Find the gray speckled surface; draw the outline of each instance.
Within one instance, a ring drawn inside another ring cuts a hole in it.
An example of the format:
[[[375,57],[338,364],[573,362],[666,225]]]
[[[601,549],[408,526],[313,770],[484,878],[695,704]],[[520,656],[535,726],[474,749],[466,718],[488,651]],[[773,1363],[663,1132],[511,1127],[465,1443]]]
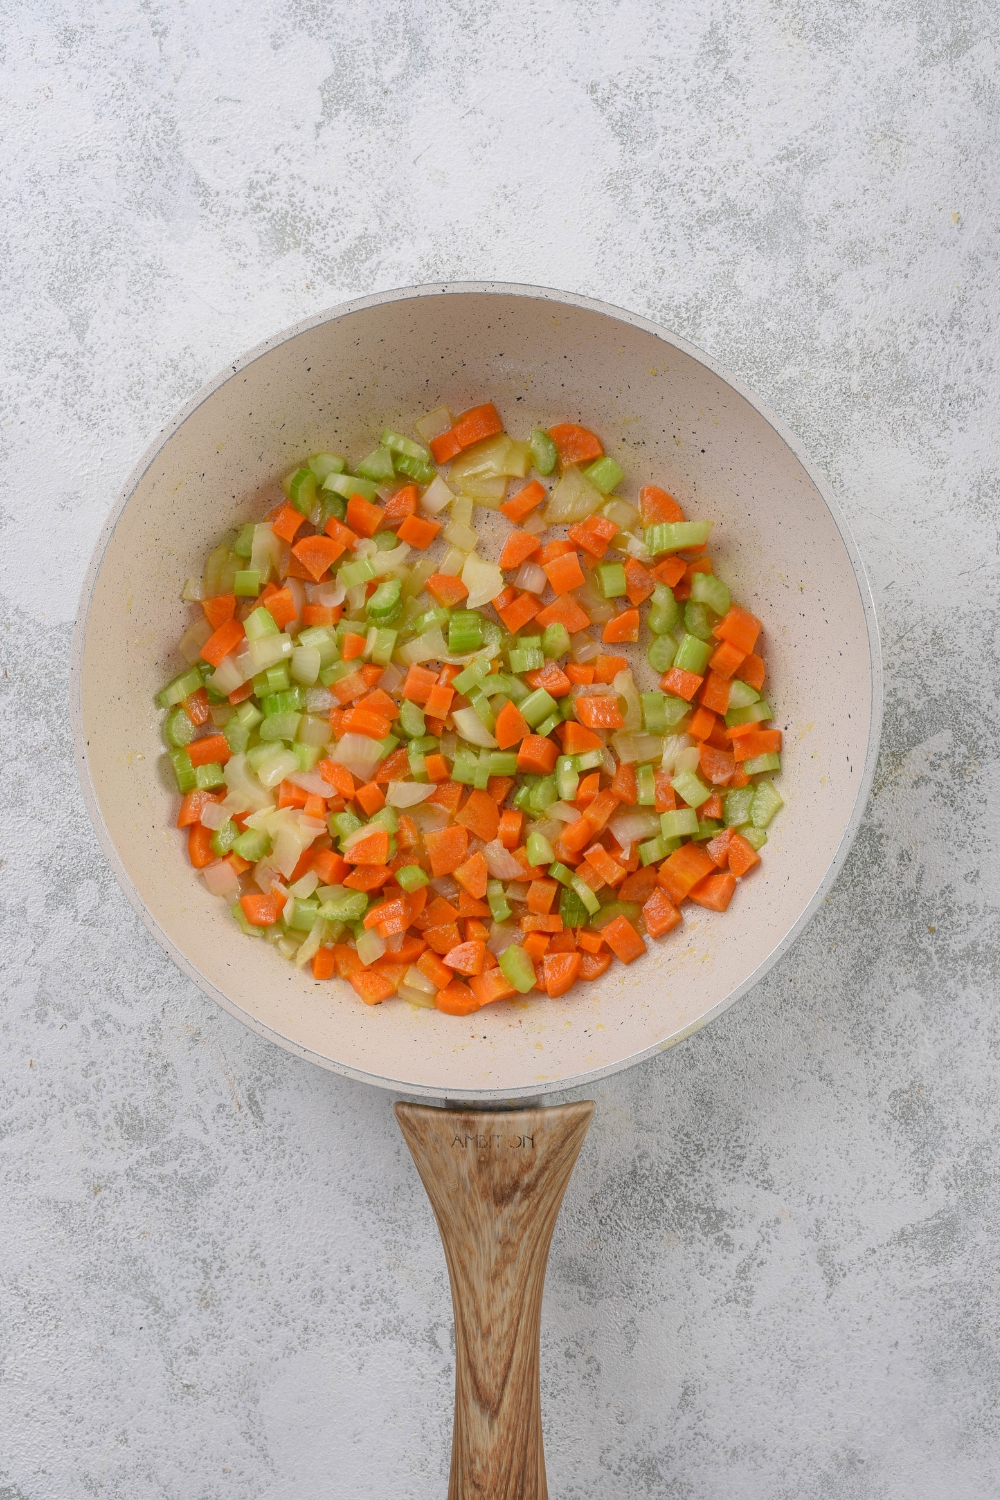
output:
[[[450,1324],[443,1256],[385,1096],[302,1065],[243,1031],[184,981],[139,926],[103,863],[72,776],[64,669],[77,590],[102,520],[134,459],[173,410],[231,357],[278,327],[347,296],[414,281],[488,277],[567,286],[657,318],[731,365],[799,432],[837,489],[870,571],[887,653],[887,720],[877,789],[860,840],[829,902],[795,949],[738,1008],[680,1049],[592,1090],[599,1109],[556,1232],[543,1322],[543,1395],[552,1496],[767,1500],[991,1500],[999,1490],[997,968],[996,108],[994,10],[974,0],[865,6],[733,3],[358,7],[36,3],[4,27],[3,551],[4,903],[0,1267],[0,1496],[7,1500],[428,1497],[444,1494],[450,1420]]]

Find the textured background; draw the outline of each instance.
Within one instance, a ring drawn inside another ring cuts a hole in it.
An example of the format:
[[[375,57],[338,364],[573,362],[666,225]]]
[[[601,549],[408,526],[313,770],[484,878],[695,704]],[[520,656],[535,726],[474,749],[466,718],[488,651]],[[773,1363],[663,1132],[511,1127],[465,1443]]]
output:
[[[572,288],[654,317],[726,362],[781,413],[834,483],[869,568],[887,655],[887,718],[877,789],[856,849],[821,915],[764,983],[709,1030],[670,1054],[593,1089],[599,1108],[556,1233],[543,1320],[544,1401],[551,1492],[562,1499],[994,1500],[999,1490],[998,1159],[996,612],[997,43],[991,0],[645,0],[356,5],[310,0],[210,4],[172,0],[26,0],[4,18],[2,471],[4,907],[0,1257],[0,1497],[4,1500],[442,1497],[450,1426],[450,1321],[443,1256],[386,1097],[295,1061],[248,1034],[189,986],[142,930],[104,865],[74,781],[67,722],[66,667],[75,599],[100,525],[133,462],[163,421],[227,360],[274,330],[347,297],[417,281],[492,277]]]

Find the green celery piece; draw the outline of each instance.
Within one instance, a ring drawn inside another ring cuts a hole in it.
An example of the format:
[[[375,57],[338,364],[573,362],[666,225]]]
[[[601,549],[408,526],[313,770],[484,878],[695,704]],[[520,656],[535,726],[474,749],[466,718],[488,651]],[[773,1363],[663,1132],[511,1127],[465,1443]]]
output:
[[[716,615],[721,617],[728,613],[731,605],[731,595],[726,585],[710,573],[696,572],[691,576],[691,601],[708,606]]]
[[[645,529],[645,544],[650,554],[654,556],[664,553],[699,547],[707,543],[713,524],[712,522],[687,522],[659,523]]]
[[[558,451],[554,442],[545,430],[535,428],[532,432],[529,441],[534,466],[540,475],[547,476],[554,471],[558,458]]]
[[[731,728],[750,723],[762,723],[770,720],[773,716],[771,709],[765,700],[760,699],[742,708],[729,708],[726,713],[725,720],[727,727]]]
[[[374,482],[363,477],[331,473],[324,482],[323,489],[343,496],[346,501],[355,495],[359,495],[371,503],[377,498],[377,486]]]
[[[512,914],[511,909],[507,901],[503,885],[499,880],[493,879],[488,881],[486,897],[494,921],[498,923],[506,921]],[[399,880],[399,871],[395,877]]]
[[[256,863],[270,850],[271,842],[269,837],[263,829],[247,829],[234,840],[232,848],[235,853],[252,863]]]
[[[740,828],[751,821],[753,800],[757,789],[754,785],[733,789],[724,795],[724,820],[726,826]]]
[[[557,710],[539,725],[534,727],[534,733],[539,736],[544,738],[549,736],[553,731],[562,721],[562,715],[557,707]]]
[[[479,686],[490,674],[490,662],[485,658],[477,658],[468,664],[452,681],[452,686],[458,694],[467,695],[470,690]]]
[[[195,769],[192,765],[187,750],[182,748],[169,751],[169,757],[176,779],[178,790],[183,794],[195,790],[197,785]]]
[[[682,670],[703,676],[709,657],[712,653],[712,647],[688,632],[682,639],[674,656],[673,665]]]
[[[253,523],[247,523],[241,530],[232,548],[233,552],[240,558],[249,559],[252,553],[253,536],[255,528]]]
[[[575,767],[578,772],[585,772],[597,769],[603,766],[603,755],[602,751],[595,749],[580,753],[573,757]]]
[[[313,470],[307,466],[299,469],[291,478],[288,488],[289,499],[294,508],[302,515],[308,517],[316,503],[317,495],[317,477]]]
[[[269,695],[261,699],[261,708],[264,718],[280,713],[293,712],[301,712],[305,707],[305,695],[300,685],[288,690]]]
[[[482,622],[484,648],[494,653],[498,652],[507,638],[507,634],[501,625],[494,621],[487,619]]]
[[[673,629],[680,619],[680,608],[671,589],[665,584],[657,583],[650,601],[646,621],[651,632],[658,636],[662,636]]]
[[[458,783],[471,786],[474,784],[478,767],[478,760],[474,753],[462,745],[457,750],[451,773],[451,779]]]
[[[273,617],[265,606],[259,606],[249,614],[244,622],[244,628],[248,640],[252,641],[280,633],[279,628]]]
[[[401,454],[421,461],[426,464],[431,464],[432,456],[428,450],[420,444],[391,429],[387,428],[381,433],[380,444],[393,454]]]
[[[752,686],[737,678],[731,679],[729,698],[729,711],[747,707],[758,700],[760,695]]]
[[[341,495],[324,489],[320,497],[319,529],[325,529],[327,523],[332,518],[342,522],[346,514],[346,499]]]
[[[696,833],[693,837],[695,841],[705,841],[715,836],[720,830],[722,826],[719,820],[710,819],[706,820],[699,820]]]
[[[425,734],[424,736],[416,737],[412,742],[413,747],[422,754],[428,754],[437,752],[441,741],[434,735]]]
[[[599,587],[604,599],[611,599],[626,594],[627,590],[627,584],[624,566],[620,563],[615,562],[598,565],[596,571]]]
[[[504,690],[506,695],[516,705],[520,704],[532,691],[517,675],[505,674]]]
[[[781,755],[777,751],[750,758],[743,762],[744,772],[748,775],[754,775],[762,773],[778,773],[781,769]]]
[[[424,753],[418,748],[416,741],[411,741],[407,749],[408,764],[411,776],[415,781],[426,783],[429,779],[426,769],[426,762]]]
[[[329,899],[320,905],[317,915],[326,920],[334,920],[344,922],[360,921],[368,907],[368,896],[364,893],[345,889],[343,894]]]
[[[395,474],[391,452],[384,445],[380,445],[360,463],[356,467],[357,474],[364,478],[379,484],[383,484],[393,479]]]
[[[362,584],[366,584],[375,578],[375,570],[368,558],[363,558],[356,561],[343,564],[339,570],[338,575],[346,590]]]
[[[290,673],[287,663],[283,662],[267,669],[253,678],[252,683],[255,695],[262,701],[267,697],[290,689],[291,685]]]
[[[381,530],[376,533],[372,539],[375,543],[378,551],[390,551],[399,546],[399,540],[395,533],[390,530]]]
[[[394,653],[397,639],[397,631],[387,628],[379,627],[376,632],[375,643],[371,652],[371,660],[373,664],[384,667],[388,666]]]
[[[509,777],[517,775],[517,757],[516,752],[512,751],[503,752],[499,751],[491,751],[489,762],[489,776],[498,776]]]
[[[559,913],[565,928],[585,926],[591,915],[589,908],[584,902],[574,885],[563,889],[560,895]]]
[[[397,577],[381,583],[366,603],[366,611],[370,619],[378,625],[391,625],[402,612],[401,583]]]
[[[423,612],[407,624],[406,629],[415,636],[419,636],[435,626],[444,628],[450,619],[451,611],[444,607],[438,606]]]
[[[199,790],[213,790],[225,784],[224,770],[220,764],[213,762],[194,768],[195,788]]]
[[[645,732],[653,734],[664,734],[675,720],[669,718],[667,712],[667,695],[659,691],[650,691],[639,694],[642,707],[643,723]]]
[[[163,727],[164,737],[169,748],[176,749],[182,749],[189,745],[195,736],[195,727],[185,710],[182,706],[177,706],[168,714]]]
[[[477,690],[473,690],[468,694],[470,704],[477,715],[488,731],[492,733],[495,727],[495,717],[487,697]]]
[[[560,718],[564,721],[572,719],[576,719],[576,712],[575,703],[570,694],[568,694],[559,700],[559,708]]]
[[[270,741],[283,740],[291,741],[295,739],[302,717],[301,713],[290,711],[266,716],[257,730],[262,741]]]
[[[652,765],[644,764],[638,767],[637,774],[637,801],[640,806],[654,806],[656,801],[655,788],[655,775]]]
[[[664,812],[660,816],[661,836],[664,840],[678,838],[692,835],[697,832],[698,820],[696,811],[691,807]]]
[[[498,961],[501,971],[508,982],[520,993],[527,993],[536,983],[535,969],[529,956],[519,944],[513,944],[505,949]]]
[[[232,849],[240,833],[238,826],[234,821],[230,820],[214,832],[211,841],[211,847],[214,854],[220,858],[225,857]]]
[[[671,784],[674,790],[689,807],[697,808],[712,795],[712,789],[706,786],[692,770],[681,773],[673,779]]]
[[[763,828],[759,829],[751,826],[740,829],[741,836],[745,838],[751,845],[755,851],[759,851],[767,841],[767,835]]]
[[[411,739],[421,737],[426,731],[426,727],[424,711],[415,703],[407,699],[403,699],[400,705],[400,711],[397,723],[404,736]]]
[[[546,661],[542,650],[511,648],[508,653],[508,659],[511,672],[517,674],[541,669]]]
[[[673,661],[676,650],[676,644],[672,636],[668,634],[664,634],[654,637],[647,650],[647,659],[651,667],[658,673],[664,673],[673,665]]]
[[[600,909],[600,900],[581,877],[574,875],[572,881],[571,889],[586,910],[588,917],[596,914]]]
[[[429,877],[422,868],[417,865],[411,865],[403,867],[395,872],[395,878],[398,884],[407,892],[411,892],[429,883]]]
[[[473,784],[475,790],[487,791],[490,772],[490,751],[484,748],[479,752]]]
[[[251,727],[246,724],[234,714],[227,722],[222,731],[227,741],[231,754],[238,754],[244,752],[247,748],[251,734]]]
[[[358,829],[362,827],[362,820],[347,808],[337,813],[332,814],[328,820],[328,829],[332,837],[341,840],[347,837]]]
[[[391,834],[398,833],[399,817],[397,811],[393,807],[386,805],[373,815],[369,822],[369,827],[381,827]]]
[[[532,650],[542,650],[543,636],[531,635],[533,636],[521,636],[516,638],[517,644],[521,649]]]
[[[405,454],[394,454],[393,462],[397,474],[403,474],[423,487],[431,484],[436,476],[436,469],[421,460]]]
[[[210,677],[204,684],[207,696],[210,703],[220,704],[227,701],[227,696],[219,689],[214,684]]]
[[[600,912],[592,919],[590,926],[595,930],[600,931],[618,916],[624,916],[633,924],[640,914],[641,908],[638,903],[614,900],[607,904],[602,906]]]
[[[456,610],[452,614],[448,624],[448,647],[450,655],[467,655],[480,649],[482,645],[482,623],[480,615],[476,612],[464,610]]]
[[[556,702],[542,687],[535,690],[518,705],[520,712],[528,724],[534,728],[551,715],[557,708]]]
[[[156,701],[160,707],[166,709],[180,703],[203,685],[203,681],[200,671],[193,667],[175,677],[156,697]]]
[[[614,490],[624,477],[624,470],[611,458],[606,454],[583,469],[584,476],[604,495],[608,495]]]
[[[534,789],[533,785],[526,784],[519,787],[515,793],[513,799],[513,807],[518,810],[526,811],[530,811],[531,797]],[[453,781],[458,779],[453,771],[452,776]]]
[[[298,762],[298,768],[300,772],[307,773],[313,770],[316,764],[325,752],[325,747],[301,742],[296,742],[290,747]]]
[[[400,743],[399,737],[393,734],[389,735],[375,743],[379,744],[381,751],[380,759],[384,759],[396,749]]]
[[[343,473],[346,467],[345,460],[339,455],[324,452],[313,455],[308,461],[308,465],[316,476],[318,482],[322,484],[331,473]]]
[[[542,650],[546,659],[555,660],[569,652],[571,643],[569,633],[565,625],[558,622],[554,622],[545,628],[542,639]]]
[[[277,755],[281,753],[282,746],[272,743],[259,743],[251,748],[247,753],[247,759],[251,769],[259,775],[263,767]]]
[[[493,673],[480,680],[477,690],[485,697],[497,697],[502,700],[495,707],[498,712],[507,700],[506,688],[509,678],[504,673]]]
[[[260,594],[261,582],[259,570],[241,570],[236,572],[233,583],[233,593],[238,597],[256,597]]]
[[[685,606],[684,615],[684,625],[687,632],[704,642],[711,643],[714,650],[714,640],[712,633],[715,618],[704,604],[689,601]]]
[[[638,852],[641,863],[644,867],[661,860],[665,855],[662,839],[658,836],[653,839],[642,843],[638,847]]]
[[[249,923],[239,903],[235,902],[230,908],[230,913],[244,935],[252,937],[262,938],[265,930]]]
[[[561,800],[570,802],[575,799],[579,787],[580,777],[574,762],[574,758],[570,756],[561,756],[557,759],[555,771],[557,789]]]
[[[540,777],[531,789],[528,806],[531,811],[538,817],[559,799],[554,777]]]
[[[550,841],[542,835],[536,832],[532,832],[527,836],[526,849],[528,861],[533,867],[551,863],[554,858],[554,853]]]
[[[574,877],[574,871],[560,862],[554,862],[549,865],[548,876],[556,880],[565,887],[571,887]],[[530,861],[535,864],[543,861]]]

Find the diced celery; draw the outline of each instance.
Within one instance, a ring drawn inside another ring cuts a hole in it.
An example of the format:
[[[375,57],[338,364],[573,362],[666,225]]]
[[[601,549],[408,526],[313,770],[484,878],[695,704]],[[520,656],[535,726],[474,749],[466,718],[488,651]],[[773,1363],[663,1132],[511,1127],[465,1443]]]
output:
[[[535,969],[529,956],[519,944],[512,944],[505,949],[498,960],[501,971],[508,982],[520,993],[526,993],[533,988],[536,982]]]
[[[317,493],[317,476],[310,467],[303,467],[294,473],[288,483],[288,497],[292,505],[304,516],[308,517],[316,503]]]
[[[272,666],[254,676],[252,683],[255,695],[262,700],[266,697],[289,689],[291,685],[289,666],[287,662],[283,661]]]
[[[369,822],[369,827],[381,827],[391,834],[395,834],[398,830],[399,824],[399,816],[397,810],[387,804],[373,815]]]
[[[249,559],[252,553],[254,527],[253,523],[247,523],[241,530],[232,548],[233,552],[240,558]]]
[[[483,791],[487,790],[490,773],[490,759],[491,753],[488,749],[484,748],[479,751],[474,779],[472,784],[475,789]]]
[[[509,777],[517,775],[517,757],[516,752],[510,751],[505,752],[497,751],[491,751],[489,761],[489,776],[500,776]]]
[[[624,470],[611,458],[606,454],[583,469],[584,476],[603,494],[608,495],[614,490],[624,477]]]
[[[315,475],[321,485],[331,473],[343,472],[346,467],[345,460],[339,455],[324,452],[313,455],[308,461],[308,465]]]
[[[674,777],[671,784],[675,792],[692,808],[697,808],[712,795],[712,789],[704,784],[698,776],[692,771],[685,771]]]
[[[233,716],[227,721],[222,731],[227,741],[231,753],[235,755],[241,753],[246,750],[251,734],[251,729],[237,717]]]
[[[665,839],[677,838],[692,835],[697,832],[698,822],[697,814],[693,808],[688,807],[681,809],[671,810],[660,814],[661,835]]]
[[[411,892],[429,883],[429,877],[424,870],[417,865],[409,865],[401,868],[395,872],[395,879],[404,891]]]
[[[731,604],[731,595],[726,585],[710,573],[696,572],[691,575],[691,599],[695,602],[706,605],[718,616],[723,616],[729,611]]]
[[[697,841],[704,841],[709,839],[719,832],[722,826],[719,820],[710,819],[706,820],[699,819],[696,833],[692,836]]]
[[[639,844],[637,851],[641,862],[644,867],[663,859],[665,853],[662,839],[658,836],[653,839]]]
[[[606,600],[626,594],[627,590],[627,584],[624,566],[620,563],[614,562],[599,565],[595,571],[601,593]]]
[[[411,741],[407,749],[408,764],[411,775],[415,781],[426,783],[429,779],[426,768],[426,761],[424,753],[419,749],[416,741]]]
[[[390,625],[402,614],[401,583],[397,577],[381,583],[366,603],[366,612],[371,620],[382,627]]]
[[[258,732],[262,741],[295,740],[301,717],[299,712],[289,711],[270,715],[265,718],[259,727]]]
[[[240,834],[233,842],[233,852],[252,863],[256,863],[270,850],[271,844],[270,838],[264,830],[249,828]]]
[[[426,732],[426,728],[424,711],[415,703],[407,699],[401,701],[399,717],[397,723],[405,736],[412,739],[421,736]]]
[[[541,669],[544,665],[545,659],[542,650],[529,650],[518,648],[511,648],[508,653],[509,664],[511,672],[518,674]]]
[[[337,813],[332,814],[328,820],[328,828],[332,837],[342,840],[363,826],[360,818],[347,808]]]
[[[684,616],[684,624],[686,631],[704,642],[710,643],[714,650],[715,642],[712,635],[712,630],[717,617],[709,611],[708,606],[690,601],[685,605]]]
[[[557,789],[561,800],[570,802],[575,799],[579,786],[580,778],[572,756],[561,756],[557,759],[555,771]]]
[[[664,734],[676,719],[669,718],[666,712],[667,696],[658,690],[640,693],[644,729],[646,733]]]
[[[397,474],[402,474],[413,480],[420,486],[429,486],[436,476],[436,470],[431,465],[409,455],[396,453],[393,457],[394,466]]]
[[[374,501],[377,496],[377,485],[372,481],[359,476],[353,476],[337,473],[331,473],[323,483],[323,489],[341,495],[348,501],[353,495],[359,495],[370,502]]]
[[[381,753],[380,759],[384,759],[396,749],[400,742],[399,738],[393,734],[391,734],[376,742],[380,747]]]
[[[554,660],[570,651],[570,637],[567,628],[562,623],[554,622],[545,628],[542,639],[542,649],[544,656],[548,659]]]
[[[748,826],[740,829],[741,836],[745,838],[757,852],[759,851],[767,841],[767,833],[761,828],[756,828],[752,826]]]
[[[412,742],[413,746],[424,755],[437,752],[440,742],[436,736],[426,734],[423,736],[415,738]]]
[[[325,901],[320,905],[317,914],[325,920],[348,922],[357,921],[364,916],[368,906],[368,896],[363,892],[344,890],[342,894]]]
[[[669,633],[654,637],[647,650],[647,658],[651,667],[658,673],[665,673],[672,666],[677,644]]]
[[[453,655],[466,655],[479,650],[482,645],[482,619],[476,612],[456,610],[452,613],[448,626],[448,652]]]
[[[745,707],[734,709],[730,707],[725,716],[726,725],[731,728],[741,725],[752,723],[764,723],[773,717],[771,709],[765,700],[759,699]]]
[[[233,593],[238,597],[255,597],[259,595],[261,586],[260,574],[258,570],[241,570],[236,572],[233,583]]]
[[[161,708],[168,708],[180,703],[202,686],[203,680],[200,672],[197,667],[192,667],[173,679],[157,696],[156,701]]]
[[[750,758],[743,762],[743,769],[747,775],[772,772],[777,774],[781,769],[781,753],[773,752]]]
[[[302,724],[299,732],[300,738],[291,747],[291,751],[297,759],[299,771],[306,773],[312,771],[316,764],[323,754],[326,744],[309,743],[302,740]]]
[[[451,779],[460,784],[472,786],[475,781],[478,764],[477,758],[473,752],[462,745],[456,752],[451,774]]]
[[[753,799],[757,788],[753,786],[733,789],[726,793],[724,799],[724,819],[726,826],[740,828],[751,821]]]
[[[261,708],[264,718],[287,712],[300,712],[304,707],[304,695],[301,688],[296,685],[296,688],[266,696],[261,699]]]
[[[655,774],[652,766],[644,763],[637,768],[637,801],[640,806],[653,806],[656,800],[655,789]]]
[[[707,543],[714,522],[686,522],[660,523],[645,529],[645,543],[648,551],[654,556],[664,553],[699,547]]]
[[[558,709],[540,724],[534,727],[534,733],[541,737],[548,737],[553,731],[562,721],[562,712]]]
[[[530,811],[531,797],[534,789],[534,785],[524,784],[518,788],[513,797],[513,808],[524,811]],[[452,780],[460,779],[452,771]],[[557,795],[555,800],[559,800]]]
[[[373,664],[385,667],[389,665],[396,646],[397,634],[395,630],[379,626],[375,634],[375,638],[371,653],[371,660]]]
[[[767,828],[775,815],[785,803],[770,781],[765,780],[758,783],[753,790],[753,800],[751,806],[751,821],[754,827],[760,829]]]
[[[551,863],[554,857],[554,853],[550,841],[543,835],[533,831],[527,836],[526,848],[529,865],[538,866]]]
[[[356,466],[357,474],[378,484],[383,484],[393,479],[395,474],[391,452],[384,445],[380,445]]]
[[[339,569],[338,575],[346,590],[367,583],[375,578],[375,570],[368,558],[361,558],[356,561],[345,563]]]
[[[499,923],[507,920],[511,915],[511,909],[507,901],[503,884],[498,880],[492,879],[487,882],[486,898],[494,921]],[[399,880],[399,871],[397,873],[396,879]]]
[[[249,614],[244,623],[245,632],[248,640],[256,640],[269,635],[276,635],[280,633],[279,628],[273,617],[265,606],[259,606]]]
[[[650,601],[646,622],[652,632],[656,635],[660,636],[673,629],[680,617],[680,609],[671,589],[665,584],[657,583]]]
[[[580,772],[585,772],[600,768],[603,764],[603,751],[595,749],[580,753],[573,757],[575,768]]]
[[[560,896],[559,914],[562,919],[565,928],[578,927],[585,925],[592,914],[589,908],[583,901],[575,886],[564,888]]]
[[[214,832],[211,841],[211,848],[216,857],[223,858],[230,852],[240,832],[239,828],[234,821],[230,820]]]
[[[432,456],[428,449],[418,443],[391,429],[387,428],[381,433],[380,444],[394,454],[402,454],[422,461],[427,464],[432,463]]]
[[[595,914],[600,910],[600,902],[597,896],[581,877],[574,875],[572,879],[571,890],[586,909],[589,917]]]
[[[531,789],[528,804],[531,811],[537,816],[544,812],[559,799],[554,777],[548,776],[539,779]]]
[[[548,876],[556,880],[561,884],[568,887],[571,886],[574,878],[574,871],[560,862],[554,862],[549,865],[548,872]]]
[[[177,748],[169,752],[169,759],[175,774],[178,789],[182,794],[194,790],[197,784],[195,769],[192,765],[187,750],[182,748]]]
[[[468,696],[470,704],[484,726],[492,733],[495,727],[495,717],[488,698],[477,690],[471,690]]]
[[[545,430],[537,429],[532,430],[529,442],[533,464],[537,471],[544,476],[551,474],[555,468],[558,457],[558,451],[554,442]]]
[[[187,747],[195,737],[195,727],[185,710],[182,706],[177,706],[168,714],[163,726],[164,737],[168,747],[176,749]]]
[[[747,707],[758,700],[760,694],[752,687],[735,676],[731,681],[728,704],[730,711]]]
[[[556,702],[543,688],[539,688],[530,693],[518,706],[521,714],[528,724],[534,728],[551,715],[557,708]]]
[[[438,606],[423,612],[407,623],[406,629],[416,637],[435,627],[443,628],[449,621],[451,613],[449,609]]]
[[[202,790],[212,790],[225,784],[225,778],[222,766],[217,763],[213,762],[194,768],[195,789]]]
[[[260,938],[264,937],[264,929],[250,924],[247,919],[240,904],[236,902],[230,908],[230,913],[244,935]]]
[[[346,502],[344,496],[325,489],[320,496],[318,525],[319,529],[324,529],[331,517],[343,522],[346,514]]]
[[[464,695],[484,681],[490,674],[490,662],[485,658],[477,658],[468,664],[451,682],[456,692]]]
[[[700,675],[704,673],[709,657],[712,653],[712,647],[704,641],[687,632],[682,639],[674,656],[673,665],[681,670]]]

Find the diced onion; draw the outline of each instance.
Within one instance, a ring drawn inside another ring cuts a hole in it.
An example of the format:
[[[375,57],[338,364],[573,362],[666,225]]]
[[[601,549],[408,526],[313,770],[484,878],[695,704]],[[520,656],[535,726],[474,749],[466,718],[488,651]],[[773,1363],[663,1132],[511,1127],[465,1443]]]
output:
[[[487,946],[492,953],[498,957],[509,947],[521,941],[522,935],[518,926],[494,923],[491,928]]]
[[[566,823],[575,822],[580,815],[579,811],[563,801],[558,801],[547,809],[547,817]]]
[[[439,474],[424,492],[420,500],[421,508],[429,515],[436,516],[454,500],[454,493]]]
[[[688,734],[677,734],[666,737],[663,743],[661,769],[669,775],[677,774],[683,769],[697,769],[698,762],[697,750]],[[693,765],[689,763],[689,759],[682,763],[681,757],[687,754],[694,747],[696,754]]]
[[[434,995],[428,993],[406,983],[405,979],[398,987],[396,993],[400,999],[423,1008],[435,1008]]]
[[[262,637],[250,642],[248,649],[255,675],[291,656],[293,649],[293,640],[286,634],[280,633]]]
[[[330,752],[329,758],[336,764],[344,765],[366,783],[370,780],[370,774],[382,757],[382,748],[379,742],[354,733],[346,733]]]
[[[571,651],[574,661],[578,664],[584,664],[594,659],[602,653],[602,645],[591,637],[585,632],[581,632],[571,637]]]
[[[309,794],[327,798],[333,794],[333,788],[322,776],[315,772],[304,772],[298,771],[285,778]]]
[[[660,823],[659,816],[653,809],[637,807],[618,812],[610,819],[609,827],[620,845],[629,844],[652,837],[660,832]]]
[[[199,602],[205,597],[202,578],[193,577],[186,580],[181,595],[182,600],[186,602]]]
[[[540,535],[547,529],[544,521],[539,511],[535,510],[521,523],[521,529],[529,534],[536,535]]]
[[[437,992],[437,985],[413,964],[404,976],[404,982],[410,987],[431,996]]]
[[[506,893],[508,900],[523,902],[527,900],[529,886],[523,881],[511,883],[507,888]]]
[[[448,811],[439,805],[425,802],[414,806],[411,813],[413,821],[421,832],[437,831],[447,826],[451,820]]]
[[[333,608],[342,603],[345,596],[345,586],[337,574],[332,580],[319,584],[305,584],[305,590],[309,602],[328,608]],[[293,581],[288,579],[289,584]]]
[[[463,569],[468,551],[452,544],[438,564],[437,571],[443,575],[458,577]]]
[[[444,540],[467,554],[473,551],[478,543],[479,539],[478,533],[468,526],[459,521],[452,521],[443,533]]]
[[[262,786],[269,788],[276,786],[289,775],[299,769],[298,757],[290,750],[282,750],[270,758],[258,770],[258,778]]]
[[[298,646],[293,649],[292,656],[291,675],[294,680],[306,686],[311,686],[316,683],[319,676],[321,660],[321,654],[317,647]]]
[[[472,707],[453,711],[453,720],[460,735],[467,743],[484,748],[497,748],[497,742]]]
[[[297,898],[306,899],[314,894],[319,884],[319,878],[315,870],[309,870],[297,881],[289,887],[289,894]]]
[[[612,684],[614,692],[618,695],[622,710],[625,730],[635,732],[641,730],[643,721],[641,703],[631,670],[626,669],[616,675]]]
[[[384,955],[386,948],[385,939],[373,928],[362,931],[357,940],[357,953],[363,965],[368,966]]]
[[[271,856],[274,865],[286,879],[291,876],[303,852],[303,843],[296,830],[286,824],[279,829],[275,838]]]
[[[482,851],[491,877],[500,880],[509,880],[519,878],[523,873],[522,866],[497,838],[485,845]]]
[[[400,541],[395,548],[384,550],[378,550],[369,560],[377,576],[397,573],[402,569],[411,550],[410,544]]]
[[[299,947],[294,957],[293,961],[296,966],[302,967],[311,960],[319,948],[326,930],[326,922],[322,919],[316,919],[309,933]]]
[[[230,819],[230,814],[222,802],[207,801],[201,809],[199,820],[202,826],[216,831],[224,826]]]
[[[301,618],[303,608],[306,601],[305,587],[303,582],[299,579],[287,577],[282,585],[289,590],[295,609],[295,621],[298,622]]]
[[[565,469],[560,479],[550,492],[543,519],[547,525],[571,523],[584,520],[604,503],[604,496],[574,465]]]
[[[239,890],[239,881],[231,865],[223,859],[204,868],[201,872],[208,890],[215,896],[230,898]]]
[[[543,593],[549,581],[542,567],[529,560],[523,563],[514,579],[514,587],[536,594]]]
[[[451,429],[453,425],[453,418],[448,408],[442,405],[417,420],[414,424],[414,428],[423,441],[428,444],[435,439]]]
[[[634,764],[653,761],[659,759],[662,753],[662,737],[621,730],[615,733],[611,739],[620,762],[627,764]]]
[[[223,771],[228,793],[224,804],[231,813],[254,812],[273,808],[273,798],[250,769],[244,753],[231,756]]]
[[[413,782],[389,781],[386,800],[390,806],[398,808],[410,808],[426,800],[435,790],[434,784],[428,784]]]
[[[461,574],[461,580],[470,592],[462,607],[468,610],[478,610],[498,595],[504,587],[503,575],[498,565],[480,558],[473,550],[466,559]]]
[[[406,675],[391,661],[385,668],[378,684],[379,688],[392,695],[403,682]]]
[[[210,679],[214,689],[227,696],[241,686],[247,680],[237,658],[230,654],[221,661]]]
[[[408,666],[418,664],[428,660],[440,660],[448,656],[448,648],[439,626],[435,626],[399,648],[397,654],[399,661]]]
[[[193,665],[200,657],[201,649],[213,633],[212,625],[203,614],[200,619],[193,621],[184,632],[179,641],[179,651],[189,665]]]

